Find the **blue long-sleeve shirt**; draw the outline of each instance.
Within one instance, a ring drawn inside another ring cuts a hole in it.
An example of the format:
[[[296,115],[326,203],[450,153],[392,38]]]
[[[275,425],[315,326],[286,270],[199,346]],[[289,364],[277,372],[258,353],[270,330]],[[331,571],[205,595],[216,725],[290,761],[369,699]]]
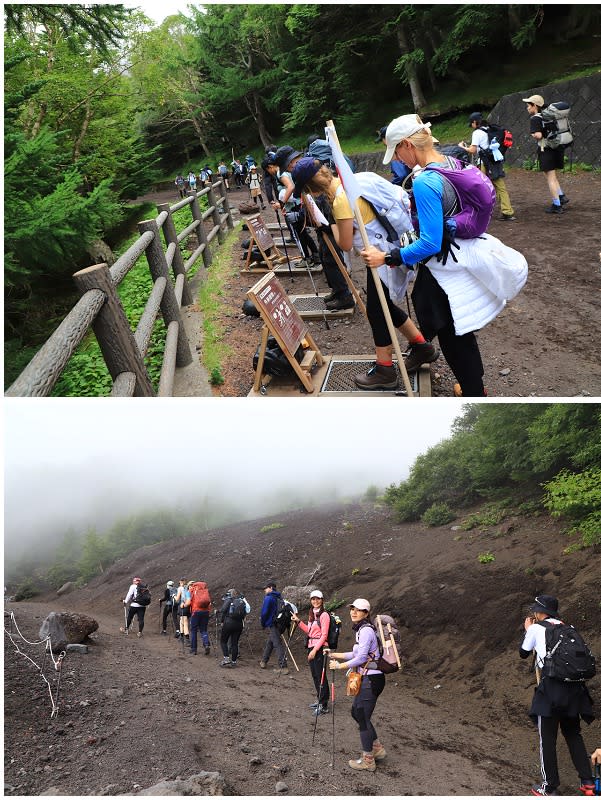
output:
[[[400,249],[400,257],[403,263],[411,266],[421,261],[425,261],[440,252],[442,246],[444,221],[443,214],[443,179],[440,174],[432,170],[424,169],[413,180],[413,194],[415,201],[419,223],[419,238],[409,245]]]
[[[273,590],[266,595],[265,596],[261,610],[260,620],[262,628],[268,628],[273,626],[273,625],[277,610],[277,599],[281,597],[280,593],[274,590]]]

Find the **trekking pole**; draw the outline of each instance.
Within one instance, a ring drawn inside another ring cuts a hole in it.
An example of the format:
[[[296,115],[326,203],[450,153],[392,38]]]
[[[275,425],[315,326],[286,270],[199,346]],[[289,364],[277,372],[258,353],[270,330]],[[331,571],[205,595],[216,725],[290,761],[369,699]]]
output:
[[[306,255],[301,243],[300,238],[293,223],[290,227],[297,246],[305,263],[309,277],[311,281],[316,298],[318,296],[318,291],[309,266]],[[323,312],[323,317],[326,329],[329,331],[330,327],[327,319],[325,306]]]
[[[127,615],[127,607],[128,606],[124,605],[124,609],[125,629],[125,634],[128,635]]]
[[[295,667],[297,671],[300,671],[298,666],[286,641],[283,635],[284,634],[280,634],[282,640],[286,648]]]
[[[291,282],[291,283],[295,282],[292,276],[292,271],[291,264],[288,252],[286,243],[286,239],[280,217],[277,208],[274,208],[275,213],[279,228],[285,255],[288,266]]]
[[[335,745],[335,679],[334,681],[335,670],[331,669],[331,695],[330,700],[332,719],[332,759],[331,768],[334,769]]]
[[[323,660],[320,681],[318,692],[317,701],[318,705],[315,711],[315,719],[312,742],[312,746],[314,744],[318,719],[319,715],[319,711],[321,707],[321,700],[325,675],[326,663],[330,652],[329,648],[323,648],[322,652],[323,654]]]

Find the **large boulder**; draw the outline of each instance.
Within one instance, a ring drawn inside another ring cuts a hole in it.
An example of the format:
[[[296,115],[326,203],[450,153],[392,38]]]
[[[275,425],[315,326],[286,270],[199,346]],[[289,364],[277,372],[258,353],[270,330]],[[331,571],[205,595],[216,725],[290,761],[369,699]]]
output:
[[[70,591],[74,588],[75,584],[71,581],[68,581],[59,588],[56,592],[58,596],[60,596]]]
[[[316,585],[300,586],[288,585],[282,591],[282,596],[284,600],[287,600],[294,604],[299,610],[308,608],[311,606],[310,599],[310,595],[312,591],[318,588]]]
[[[45,639],[50,635],[52,650],[64,649],[68,644],[80,644],[92,633],[98,629],[98,622],[91,617],[81,614],[62,612],[51,612],[41,625],[38,638]]]
[[[209,772],[204,771],[195,774],[186,779],[165,780],[158,783],[137,793],[139,795],[166,796],[171,795],[176,796],[220,796],[224,795],[225,789],[225,782],[223,776],[218,772]]]

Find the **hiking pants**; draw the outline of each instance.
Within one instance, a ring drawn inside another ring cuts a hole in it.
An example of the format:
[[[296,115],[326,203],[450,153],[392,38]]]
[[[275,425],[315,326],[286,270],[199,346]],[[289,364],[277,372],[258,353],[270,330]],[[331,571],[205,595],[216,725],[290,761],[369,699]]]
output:
[[[267,663],[273,650],[275,650],[280,668],[285,668],[287,665],[287,660],[284,645],[281,635],[274,626],[268,629],[269,635],[264,648],[262,662]]]
[[[317,701],[325,708],[328,704],[329,694],[329,686],[327,676],[327,667],[323,674],[323,684],[321,683],[322,679],[322,672],[324,665],[324,653],[322,647],[317,654],[314,659],[308,662],[309,664],[316,692]]]
[[[128,611],[127,618],[126,627],[129,628],[133,620],[134,616],[137,616],[138,621],[139,631],[142,632],[144,627],[144,618],[146,607],[144,606],[137,606],[137,607],[130,605]]]
[[[386,347],[392,344],[392,340],[390,336],[371,269],[367,267],[367,302],[366,304],[368,320],[371,327],[374,343],[378,347]],[[398,328],[407,321],[408,315],[401,309],[392,302],[389,291],[387,286],[382,281],[382,286],[384,294],[394,327]]]
[[[226,619],[222,626],[220,641],[221,646],[224,657],[230,657],[233,662],[237,661],[239,649],[238,645],[243,629],[242,623],[230,619]]]
[[[441,329],[437,333],[440,346],[446,360],[457,379],[461,387],[463,397],[480,397],[485,396],[483,380],[484,369],[476,336],[473,332],[458,336],[455,332],[454,324]]]
[[[556,789],[560,784],[556,751],[558,730],[560,728],[569,750],[572,761],[581,781],[581,782],[592,783],[591,764],[580,730],[580,722],[579,717],[544,717],[538,716],[538,724],[540,747],[540,753],[541,773],[543,785],[551,790]]]
[[[162,630],[166,632],[167,626],[167,621],[170,614],[172,614],[173,606],[166,603],[163,605],[162,616]],[[175,629],[175,622],[174,627]]]
[[[355,696],[351,710],[351,716],[358,724],[362,750],[367,753],[371,753],[373,749],[373,742],[378,739],[377,733],[371,721],[371,717],[375,708],[378,697],[384,689],[385,683],[385,676],[382,674],[371,676],[367,675],[363,677],[359,694]]]
[[[203,645],[206,648],[210,646],[210,642],[207,629],[209,620],[209,610],[205,611],[197,611],[191,614],[190,621],[190,649],[193,654],[197,651],[197,635],[199,631],[200,633]]]
[[[511,216],[514,212],[505,182],[505,178],[501,177],[492,181],[499,201],[502,214]]]

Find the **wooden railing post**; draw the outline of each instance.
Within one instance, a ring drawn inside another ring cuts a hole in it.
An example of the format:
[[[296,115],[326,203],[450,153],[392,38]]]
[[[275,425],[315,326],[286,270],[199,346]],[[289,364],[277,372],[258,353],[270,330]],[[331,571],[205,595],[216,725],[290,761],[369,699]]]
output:
[[[113,381],[124,372],[134,373],[136,377],[135,396],[149,397],[155,395],[150,379],[114,284],[107,264],[98,264],[74,273],[73,279],[81,295],[92,289],[99,289],[104,293],[106,300],[93,322],[92,326]]]
[[[193,193],[193,199],[191,205],[192,215],[194,220],[199,222],[196,231],[199,242],[204,245],[202,256],[203,258],[204,267],[207,268],[212,264],[212,255],[210,245],[207,239],[207,235],[205,230],[197,195]]]
[[[227,225],[230,230],[234,228],[234,224],[232,216],[226,189],[225,188],[225,182],[222,178],[219,185],[219,189],[222,199],[223,197],[223,202],[222,206],[226,214]]]
[[[166,211],[167,217],[163,225],[163,230],[167,244],[175,244],[175,249],[172,264],[172,268],[175,278],[179,273],[184,276],[182,295],[182,305],[187,306],[193,304],[193,297],[186,276],[185,264],[182,256],[177,237],[177,233],[171,212],[169,202],[157,205],[159,212]]]
[[[224,240],[224,234],[221,228],[221,220],[218,207],[216,202],[215,193],[211,183],[209,189],[208,195],[209,201],[210,206],[214,208],[212,215],[213,221],[213,225],[218,227],[217,237],[218,239],[218,243],[222,244]]]
[[[192,362],[192,357],[179,306],[172,283],[169,277],[169,269],[161,243],[157,222],[153,219],[138,223],[138,228],[141,234],[149,230],[155,235],[147,247],[145,253],[154,283],[160,277],[164,277],[167,282],[160,304],[165,327],[168,327],[171,322],[176,321],[179,325],[176,362],[177,366],[186,366]]]

